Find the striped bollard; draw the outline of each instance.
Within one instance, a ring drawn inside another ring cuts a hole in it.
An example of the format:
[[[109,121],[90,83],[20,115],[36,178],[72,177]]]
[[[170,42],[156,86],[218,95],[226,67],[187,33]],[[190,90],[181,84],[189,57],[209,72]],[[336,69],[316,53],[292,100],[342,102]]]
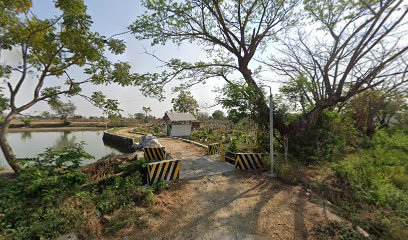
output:
[[[164,160],[164,161],[148,163],[147,165],[147,169],[148,171],[147,176],[148,184],[151,185],[161,180],[164,180],[169,181],[179,179],[179,173],[181,165],[181,164],[180,160]]]
[[[164,147],[145,147],[144,149],[143,147],[144,154],[144,158],[149,162],[155,161],[159,161],[166,160],[166,153]]]
[[[237,153],[236,156],[235,167],[238,169],[242,170],[246,170],[250,169],[252,170],[259,169],[263,167],[263,154],[259,153]]]

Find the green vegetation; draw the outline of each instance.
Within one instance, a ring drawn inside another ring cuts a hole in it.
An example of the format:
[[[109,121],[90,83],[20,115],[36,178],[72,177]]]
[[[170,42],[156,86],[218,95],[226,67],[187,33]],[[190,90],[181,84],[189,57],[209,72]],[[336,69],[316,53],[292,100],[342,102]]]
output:
[[[84,152],[82,143],[71,146],[68,146],[61,150],[49,149],[35,158],[24,161],[22,170],[13,178],[0,178],[0,235],[8,239],[51,239],[66,233],[74,232],[83,239],[99,238],[104,234],[115,232],[126,226],[135,225],[143,228],[143,221],[139,219],[140,210],[149,205],[152,200],[154,191],[159,191],[168,187],[167,183],[161,182],[151,188],[142,188],[142,177],[140,173],[143,168],[143,161],[136,161],[118,165],[116,171],[121,171],[127,174],[118,176],[113,173],[96,182],[90,179],[95,177],[87,171],[82,171],[80,166],[82,161],[93,157]],[[139,215],[131,215],[138,211]],[[125,219],[118,222],[118,218]],[[101,168],[96,172],[101,173]],[[112,221],[106,221],[107,217]]]
[[[196,99],[192,96],[191,92],[187,91],[180,91],[179,95],[175,98],[172,99],[171,102],[173,105],[173,110],[176,112],[186,113],[190,113],[194,115],[198,115],[198,111],[199,105]]]
[[[24,118],[20,119],[21,123],[22,121],[26,127],[32,126],[31,125],[32,119],[28,118]]]
[[[408,216],[408,134],[407,130],[400,130],[396,131],[379,131],[376,135],[373,140],[368,140],[363,143],[365,147],[330,165],[331,171],[325,175],[318,181],[312,184],[313,189],[323,197],[333,203],[337,212],[353,222],[353,223],[361,226],[372,234],[377,237],[388,239],[401,239],[408,234],[406,227]]]

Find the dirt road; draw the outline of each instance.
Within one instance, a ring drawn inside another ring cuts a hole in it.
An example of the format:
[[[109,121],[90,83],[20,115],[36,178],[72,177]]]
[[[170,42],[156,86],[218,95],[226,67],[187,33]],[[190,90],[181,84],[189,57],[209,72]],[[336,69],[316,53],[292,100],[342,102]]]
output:
[[[199,147],[193,144],[184,142],[183,141],[167,137],[159,137],[158,139],[161,145],[164,146],[167,152],[171,153],[172,157],[177,159],[180,158],[184,158],[201,156],[206,154],[206,149],[201,147]],[[123,128],[115,131],[115,135],[116,134],[123,136],[134,138],[139,138],[143,135],[139,134],[132,133],[128,132],[133,128]]]
[[[315,239],[310,229],[326,221],[341,221],[337,216],[309,201],[307,192],[299,187],[285,185],[276,180],[272,181],[263,175],[238,172],[232,172],[227,174],[203,177],[188,181],[181,181],[168,190],[155,197],[154,203],[148,210],[147,226],[141,229],[137,228],[123,230],[119,236],[119,239],[125,236],[129,239]]]

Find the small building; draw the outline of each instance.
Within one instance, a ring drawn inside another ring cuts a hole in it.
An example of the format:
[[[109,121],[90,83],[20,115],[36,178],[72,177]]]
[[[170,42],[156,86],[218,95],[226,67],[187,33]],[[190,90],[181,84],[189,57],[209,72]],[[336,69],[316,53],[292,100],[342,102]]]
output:
[[[188,113],[166,112],[163,118],[164,121],[165,119],[166,125],[166,132],[168,136],[177,137],[190,137],[192,132],[193,124],[193,123],[197,121],[195,117],[190,113],[189,113]]]

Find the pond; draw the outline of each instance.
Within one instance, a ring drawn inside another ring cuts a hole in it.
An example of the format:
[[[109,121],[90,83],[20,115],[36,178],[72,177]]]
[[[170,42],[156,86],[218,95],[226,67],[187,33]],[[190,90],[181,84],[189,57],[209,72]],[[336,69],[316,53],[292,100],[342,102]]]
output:
[[[103,130],[67,130],[63,131],[46,131],[48,132],[41,131],[37,132],[33,131],[13,132],[8,133],[7,138],[17,158],[23,158],[34,157],[38,154],[43,152],[47,148],[55,148],[60,149],[69,144],[77,143],[83,141],[85,142],[85,150],[96,158],[94,160],[86,161],[86,163],[90,163],[110,154],[118,154],[122,153],[121,151],[112,147],[105,145],[102,139],[103,135]],[[8,166],[2,152],[0,152],[0,167]]]

